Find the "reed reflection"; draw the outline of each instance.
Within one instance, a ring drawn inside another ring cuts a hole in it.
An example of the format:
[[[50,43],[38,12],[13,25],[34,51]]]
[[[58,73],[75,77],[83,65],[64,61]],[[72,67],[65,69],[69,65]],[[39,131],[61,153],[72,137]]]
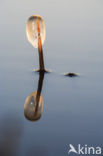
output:
[[[40,72],[39,75],[38,87],[37,91],[35,91],[28,96],[25,101],[24,108],[24,114],[27,119],[31,121],[36,121],[40,119],[43,111],[43,97],[41,96],[42,86],[43,86],[44,72]]]

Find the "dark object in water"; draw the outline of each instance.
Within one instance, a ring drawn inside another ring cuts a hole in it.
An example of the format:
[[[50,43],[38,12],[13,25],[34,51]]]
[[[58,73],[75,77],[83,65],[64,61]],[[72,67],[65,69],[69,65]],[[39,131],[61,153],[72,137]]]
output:
[[[65,76],[74,77],[78,76],[78,74],[76,73],[68,73],[66,74],[65,75]]]

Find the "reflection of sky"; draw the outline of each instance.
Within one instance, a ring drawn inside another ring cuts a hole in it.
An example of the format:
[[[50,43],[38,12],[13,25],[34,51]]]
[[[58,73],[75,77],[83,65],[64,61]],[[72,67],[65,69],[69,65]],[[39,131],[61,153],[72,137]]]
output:
[[[2,122],[0,125],[1,126],[0,131],[0,155],[4,156],[8,155],[13,156],[17,153],[17,150],[19,146],[20,142],[20,138],[23,131],[23,124],[19,117],[17,119],[15,114],[13,117],[9,114],[7,112],[7,116],[3,117]]]
[[[15,1],[11,0],[9,1],[5,0],[0,2],[0,73],[0,106],[1,111],[0,116],[0,134],[4,139],[4,143],[7,139],[3,136],[2,129],[9,129],[8,134],[10,134],[10,127],[15,124],[15,119],[20,125],[16,127],[20,133],[19,138],[14,138],[13,142],[16,144],[21,143],[18,147],[18,155],[24,156],[31,152],[31,156],[36,152],[38,156],[42,154],[53,156],[56,152],[56,155],[63,156],[67,155],[67,149],[66,144],[72,143],[76,144],[81,143],[94,145],[102,143],[103,128],[102,124],[103,112],[103,100],[102,96],[103,88],[103,82],[102,84],[103,76],[102,70],[103,64],[103,43],[102,45],[103,37],[103,4],[102,0],[71,0],[60,1],[50,0],[42,1],[44,0],[33,1],[21,0]],[[27,96],[32,92],[37,90],[38,74],[34,74],[32,70],[38,67],[38,55],[37,50],[32,47],[27,40],[26,35],[26,19],[33,14],[40,14],[44,18],[46,26],[46,40],[43,49],[44,49],[45,61],[47,68],[59,73],[68,72],[76,72],[80,73],[80,77],[70,78],[64,77],[55,73],[47,74],[45,76],[42,90],[42,94],[44,101],[43,113],[41,119],[35,124],[28,121],[24,118],[24,103]],[[11,124],[6,126],[2,124],[8,121],[8,114],[11,114],[10,119],[12,118]]]

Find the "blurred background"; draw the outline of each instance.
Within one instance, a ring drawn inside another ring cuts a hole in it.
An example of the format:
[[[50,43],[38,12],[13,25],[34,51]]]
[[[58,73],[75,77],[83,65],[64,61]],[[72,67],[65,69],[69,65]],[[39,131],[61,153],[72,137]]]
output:
[[[94,146],[103,144],[102,140],[103,136],[102,128],[103,129],[102,119],[103,117],[103,98],[102,94],[103,90],[103,68],[103,4],[103,0],[60,0],[32,0],[26,1],[0,0],[0,76],[0,142],[0,155],[5,156],[8,154],[11,156],[41,155],[46,156],[46,155],[53,156],[59,155],[60,156],[64,156],[68,155],[68,147],[71,142],[74,146],[80,143]],[[29,122],[24,116],[24,105],[26,97],[32,92],[37,90],[39,75],[33,72],[33,70],[38,68],[38,52],[28,41],[26,35],[26,21],[33,14],[40,14],[44,19],[46,27],[46,39],[43,47],[45,63],[46,68],[54,72],[45,75],[43,85],[42,92],[43,100],[44,98],[43,113],[41,119],[37,122]],[[61,74],[67,72],[74,72],[79,73],[79,77],[72,78],[66,77]]]

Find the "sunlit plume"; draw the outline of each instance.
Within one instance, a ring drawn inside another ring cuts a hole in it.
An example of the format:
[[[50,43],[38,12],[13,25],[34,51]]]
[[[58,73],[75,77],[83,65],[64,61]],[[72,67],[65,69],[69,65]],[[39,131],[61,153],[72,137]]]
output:
[[[32,16],[27,20],[26,29],[27,37],[30,43],[36,48],[38,48],[39,42],[38,44],[39,40],[39,36],[40,38],[41,43],[43,46],[45,39],[45,25],[44,21],[42,17],[38,15],[34,15]]]

